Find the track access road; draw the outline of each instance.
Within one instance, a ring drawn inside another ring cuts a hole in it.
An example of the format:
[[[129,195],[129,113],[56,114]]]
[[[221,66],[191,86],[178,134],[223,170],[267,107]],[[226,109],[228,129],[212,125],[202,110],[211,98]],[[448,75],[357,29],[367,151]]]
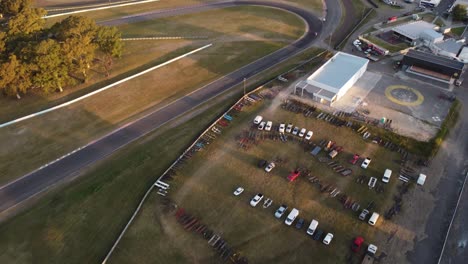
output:
[[[296,6],[278,2],[246,0],[248,1],[225,1],[167,10],[160,10],[109,21],[105,24],[112,24],[129,23],[164,16],[169,16],[200,12],[205,10],[239,6],[246,6],[255,5],[275,8],[287,11],[295,14],[303,19],[306,25],[306,30],[303,36],[289,45],[273,53],[247,65],[191,93],[186,95],[163,107],[155,110],[142,118],[124,125],[76,152],[5,185],[0,187],[0,218],[8,217],[16,206],[60,183],[68,181],[79,175],[82,169],[110,155],[126,145],[153,131],[176,117],[180,116],[203,103],[243,82],[244,78],[248,78],[280,62],[289,58],[311,46],[317,36],[315,32],[320,32],[323,23],[309,11]]]

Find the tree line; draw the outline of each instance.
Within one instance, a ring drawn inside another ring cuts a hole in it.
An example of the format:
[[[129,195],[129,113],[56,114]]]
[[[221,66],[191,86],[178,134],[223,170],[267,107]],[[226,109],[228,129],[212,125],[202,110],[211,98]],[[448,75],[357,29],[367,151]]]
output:
[[[54,24],[50,27],[45,27],[45,19],[46,11],[41,8],[36,8],[32,6],[31,0],[0,0],[0,89],[4,95],[20,99],[22,95],[35,91],[47,94],[63,91],[64,87],[75,85],[87,81],[89,70],[94,66],[101,66],[108,77],[113,63],[113,59],[121,56],[123,48],[121,40],[121,34],[116,27],[99,26],[92,20],[86,17],[78,16],[70,16],[63,20]]]

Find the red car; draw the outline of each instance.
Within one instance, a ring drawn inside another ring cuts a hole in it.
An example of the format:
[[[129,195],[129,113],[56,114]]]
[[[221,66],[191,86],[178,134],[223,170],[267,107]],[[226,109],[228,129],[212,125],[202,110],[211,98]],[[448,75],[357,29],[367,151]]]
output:
[[[354,165],[356,164],[359,159],[360,156],[358,154],[354,154],[353,157],[349,162]]]
[[[290,182],[294,181],[298,176],[299,178],[300,172],[296,170],[296,171],[291,172],[289,176],[287,177]]]
[[[351,250],[354,252],[359,252],[363,243],[364,243],[364,238],[363,238],[359,236],[355,238],[351,247]]]

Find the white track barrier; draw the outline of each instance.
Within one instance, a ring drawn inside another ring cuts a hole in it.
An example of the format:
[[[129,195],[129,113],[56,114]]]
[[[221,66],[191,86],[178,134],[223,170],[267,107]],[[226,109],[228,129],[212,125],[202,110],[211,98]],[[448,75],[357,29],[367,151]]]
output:
[[[51,12],[57,12],[70,10],[85,9],[93,8],[98,7],[116,5],[125,3],[136,2],[138,1],[136,0],[128,0],[126,1],[118,1],[103,3],[102,4],[86,5],[74,6],[59,8],[49,8],[45,7],[46,11]]]
[[[174,62],[193,54],[212,46],[212,44],[209,44],[197,49],[196,49],[177,57],[158,65],[123,79],[104,87],[89,93],[80,97],[74,99],[62,104],[22,117],[2,124],[0,124],[0,128],[1,128],[35,117],[42,115],[46,113],[54,111],[80,101],[118,85],[126,82],[147,73],[160,68]]]
[[[155,2],[157,2],[160,0],[141,0],[143,1],[125,3],[121,4],[104,6],[100,7],[96,7],[92,8],[79,10],[61,13],[57,14],[47,15],[42,18],[51,18],[55,17],[66,16],[81,13],[94,11],[101,10],[109,9],[113,8],[122,7],[140,4]]]

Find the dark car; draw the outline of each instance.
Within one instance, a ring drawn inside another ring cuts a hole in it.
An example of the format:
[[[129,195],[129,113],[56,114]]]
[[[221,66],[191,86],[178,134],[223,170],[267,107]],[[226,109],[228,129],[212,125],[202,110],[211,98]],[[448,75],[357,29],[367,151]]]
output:
[[[261,159],[258,163],[258,167],[261,168],[265,168],[265,166],[266,166],[268,162],[267,161],[262,159],[262,161]]]
[[[303,227],[305,220],[301,218],[297,221],[297,222],[295,226],[297,229],[301,229]]]
[[[314,235],[313,234],[313,239],[316,240],[321,240],[321,239],[323,235],[324,231],[320,229],[319,229],[317,230],[316,231]]]
[[[359,252],[363,243],[364,243],[364,238],[359,236],[355,238],[352,244],[351,249],[354,252]]]

